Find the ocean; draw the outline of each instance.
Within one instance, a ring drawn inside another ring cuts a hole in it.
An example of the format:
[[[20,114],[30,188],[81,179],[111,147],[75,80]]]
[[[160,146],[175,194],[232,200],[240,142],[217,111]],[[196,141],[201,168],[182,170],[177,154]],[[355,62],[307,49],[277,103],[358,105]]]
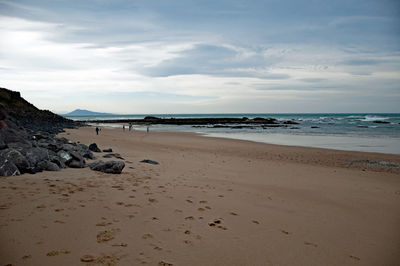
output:
[[[299,123],[294,125],[288,125],[284,127],[263,128],[259,127],[249,128],[214,128],[210,125],[209,127],[195,127],[188,125],[176,126],[178,125],[151,125],[150,130],[161,131],[179,131],[200,133],[206,136],[239,139],[273,144],[314,147],[369,152],[400,154],[400,114],[396,113],[366,113],[362,114],[344,113],[338,113],[274,114],[244,113],[237,113],[235,114],[149,114],[149,115],[164,118],[196,118],[213,117],[218,118],[225,117],[240,118],[244,117],[251,118],[259,117],[268,118],[274,118],[280,121],[291,121]],[[134,114],[132,115],[90,116],[76,116],[66,117],[77,121],[135,119],[141,119],[148,115],[140,114]],[[116,124],[102,124],[99,126],[122,128],[122,124],[114,123]],[[135,130],[145,130],[145,126],[135,126]]]

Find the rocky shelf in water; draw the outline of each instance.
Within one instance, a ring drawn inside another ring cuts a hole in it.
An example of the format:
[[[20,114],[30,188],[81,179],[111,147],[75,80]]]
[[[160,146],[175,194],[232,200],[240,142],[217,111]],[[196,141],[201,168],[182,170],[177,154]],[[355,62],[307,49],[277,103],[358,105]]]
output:
[[[143,119],[128,119],[106,120],[92,120],[84,121],[82,122],[99,123],[129,123],[143,125],[153,125],[157,124],[172,125],[224,125],[228,124],[231,125],[266,125],[264,126],[270,125],[281,126],[297,124],[299,123],[290,120],[281,122],[276,119],[272,118],[266,118],[258,117],[251,119],[246,117],[240,118],[161,118],[150,116],[148,116]]]

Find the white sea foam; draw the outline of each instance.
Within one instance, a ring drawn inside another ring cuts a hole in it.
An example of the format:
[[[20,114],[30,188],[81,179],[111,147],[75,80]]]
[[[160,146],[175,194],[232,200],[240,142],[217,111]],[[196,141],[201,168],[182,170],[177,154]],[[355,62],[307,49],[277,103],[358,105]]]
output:
[[[360,121],[364,121],[369,122],[378,121],[390,119],[388,117],[384,117],[374,116],[366,115],[368,116],[364,116],[366,117]]]

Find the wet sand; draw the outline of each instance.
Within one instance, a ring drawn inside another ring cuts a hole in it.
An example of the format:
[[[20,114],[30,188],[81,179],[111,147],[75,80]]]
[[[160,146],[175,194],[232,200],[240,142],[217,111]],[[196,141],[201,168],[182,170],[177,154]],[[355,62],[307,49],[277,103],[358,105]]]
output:
[[[143,132],[103,129],[97,137],[93,128],[72,129],[60,135],[85,144],[96,142],[101,149],[111,148],[125,158],[126,167],[120,175],[105,174],[87,169],[65,169],[59,172],[49,172],[0,179],[0,265],[263,265],[400,265],[400,174],[397,168],[363,162],[380,161],[400,163],[400,156],[273,145],[244,141],[203,137],[188,133]],[[160,165],[140,163],[143,159],[156,160]],[[104,153],[95,155],[100,159]]]

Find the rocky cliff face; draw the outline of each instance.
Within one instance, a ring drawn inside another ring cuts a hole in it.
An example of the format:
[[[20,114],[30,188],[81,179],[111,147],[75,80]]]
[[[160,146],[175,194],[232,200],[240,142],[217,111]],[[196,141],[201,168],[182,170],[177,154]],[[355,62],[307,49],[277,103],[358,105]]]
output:
[[[40,110],[33,105],[22,98],[19,92],[12,91],[4,88],[0,88],[0,102],[3,106],[2,111],[6,117],[3,121],[6,123],[9,128],[25,130],[31,133],[36,132],[46,132],[50,134],[56,134],[62,132],[64,128],[70,128],[76,126],[74,122],[61,116],[55,114],[47,110]]]

